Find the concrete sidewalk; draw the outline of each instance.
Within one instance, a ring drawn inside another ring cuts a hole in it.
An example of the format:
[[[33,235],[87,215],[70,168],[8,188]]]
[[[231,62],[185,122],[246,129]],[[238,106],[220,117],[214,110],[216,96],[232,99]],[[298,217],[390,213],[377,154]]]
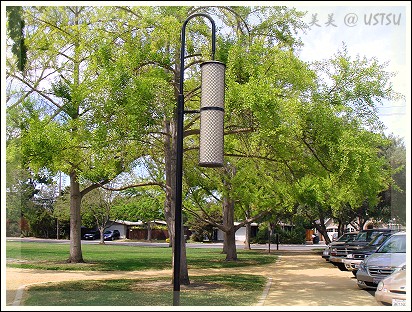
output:
[[[264,306],[382,306],[374,299],[374,293],[359,289],[356,283],[356,279],[350,271],[341,271],[320,257],[322,256],[316,253],[298,252],[278,252],[280,259],[273,265],[268,266],[267,276],[270,280],[270,285],[265,298],[258,304]]]

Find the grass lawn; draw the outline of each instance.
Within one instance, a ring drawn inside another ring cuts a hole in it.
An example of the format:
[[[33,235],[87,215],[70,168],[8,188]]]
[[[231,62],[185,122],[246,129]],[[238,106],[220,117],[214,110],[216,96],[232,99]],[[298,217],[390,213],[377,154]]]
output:
[[[48,270],[74,270],[97,271],[115,271],[158,270],[172,268],[172,249],[168,247],[153,247],[131,246],[109,244],[105,245],[93,244],[86,244],[82,245],[83,258],[85,263],[74,264],[65,262],[69,256],[69,244],[63,244],[32,242],[6,242],[6,248],[7,266],[13,267]],[[276,261],[277,257],[262,250],[238,250],[238,261],[234,262],[229,262],[225,261],[225,257],[220,248],[211,248],[207,249],[199,248],[187,248],[188,269],[205,268],[222,268],[252,266],[268,264]]]
[[[14,267],[48,270],[123,271],[156,270],[172,268],[172,250],[168,247],[147,247],[137,246],[86,244],[82,245],[83,257],[86,263],[74,264],[65,262],[69,256],[69,244],[63,244],[32,242],[6,242],[6,248],[7,266]],[[50,283],[32,286],[28,290],[23,302],[23,306],[166,306],[173,305],[173,290],[171,278],[86,280],[71,282]],[[246,306],[256,304],[262,294],[266,281],[266,277],[247,274],[230,274],[216,273],[205,276],[190,275],[190,286],[181,285],[180,306]],[[268,264],[276,261],[277,256],[261,250],[238,250],[238,262],[227,262],[220,248],[187,248],[187,259],[189,269],[226,268],[256,266]]]
[[[173,289],[170,279],[133,279],[82,281],[47,284],[29,287],[25,301],[24,306],[146,306],[173,306]],[[180,293],[180,306],[247,306],[256,304],[261,296],[266,282],[264,277],[244,274],[234,275],[192,276],[191,284],[187,286],[182,285]]]

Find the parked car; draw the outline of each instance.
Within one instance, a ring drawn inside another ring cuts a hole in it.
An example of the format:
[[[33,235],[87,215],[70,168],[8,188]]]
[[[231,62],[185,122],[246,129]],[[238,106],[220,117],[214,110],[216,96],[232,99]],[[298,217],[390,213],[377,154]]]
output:
[[[362,289],[375,289],[380,281],[394,273],[403,269],[406,269],[406,232],[398,232],[389,237],[378,249],[376,252],[372,254],[360,263],[358,271],[356,275],[358,287]]]
[[[394,233],[396,230],[386,228],[376,229],[371,229],[361,230],[358,234],[353,241],[346,243],[342,245],[335,246],[331,248],[329,260],[332,264],[339,268],[342,271],[347,271],[345,264],[344,265],[344,260],[348,254],[352,253],[357,250],[362,248],[372,241],[375,237],[381,233]]]
[[[113,240],[118,239],[120,238],[120,234],[119,230],[106,230],[104,233],[104,240]]]
[[[396,272],[385,278],[378,283],[377,289],[375,293],[375,299],[379,302],[385,305],[400,306],[406,306],[406,269],[403,269],[397,272]]]
[[[92,232],[85,233],[83,237],[86,240],[91,240],[100,239],[100,231],[90,231]]]
[[[343,259],[343,263],[344,263],[347,270],[351,271],[356,276],[360,263],[367,257],[375,252],[392,234],[391,232],[382,232],[375,237],[372,241],[362,248],[356,250],[349,254]]]
[[[344,243],[351,241],[357,236],[358,232],[347,232],[342,235],[337,239],[329,244],[327,246],[324,250],[322,256],[326,261],[329,261],[331,247],[332,249],[334,246],[346,244]]]

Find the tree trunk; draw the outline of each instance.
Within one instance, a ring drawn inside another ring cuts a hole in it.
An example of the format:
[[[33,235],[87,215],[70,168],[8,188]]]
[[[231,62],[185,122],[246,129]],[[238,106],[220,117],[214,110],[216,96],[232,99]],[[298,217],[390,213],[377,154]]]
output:
[[[74,263],[79,263],[84,262],[82,255],[81,244],[81,214],[80,216],[81,199],[80,186],[77,180],[77,174],[73,171],[70,175],[70,256],[67,262]]]
[[[250,244],[251,227],[251,225],[252,224],[248,223],[244,226],[246,226],[245,244],[244,249],[250,250],[251,249]]]
[[[60,239],[59,230],[60,232],[59,224],[59,220],[57,217],[56,222],[56,239],[58,240]]]
[[[165,166],[165,180],[166,186],[165,191],[164,214],[168,229],[169,239],[169,247],[173,247],[174,235],[174,200],[175,171],[172,169],[175,168],[176,157],[176,153],[174,151],[171,137],[172,135],[170,120],[165,118],[164,123],[164,144]]]
[[[67,262],[76,263],[84,262],[82,255],[81,244],[81,215],[80,213],[82,196],[80,190],[80,185],[76,171],[74,167],[70,174],[70,257]],[[74,41],[73,72],[73,89],[76,90],[80,84],[80,46],[79,39],[80,37],[79,32],[76,32],[75,43]],[[71,116],[73,120],[77,119],[79,115],[79,104],[74,98],[72,104],[76,109],[76,113]],[[74,7],[74,24],[79,26],[79,7]],[[72,130],[76,132],[78,128],[74,127]]]
[[[225,229],[224,234],[224,244],[226,256],[226,261],[236,261],[237,259],[236,243],[235,238],[234,215],[234,204],[233,200],[231,200],[225,197],[223,200],[223,224]]]
[[[327,244],[331,243],[331,241],[328,234],[323,218],[320,218],[320,224],[313,222],[314,227],[321,233],[325,240],[326,245]]]
[[[147,221],[147,240],[150,241],[152,240],[152,233],[151,222],[149,221]]]
[[[339,219],[338,226],[338,237],[339,237],[344,234],[344,229],[345,225],[344,221],[340,220]]]
[[[189,285],[190,281],[188,273],[187,261],[186,250],[186,241],[184,235],[184,227],[182,223],[181,230],[182,228],[181,241],[181,251],[180,270],[180,281],[182,285]]]
[[[100,229],[99,227],[100,237],[99,244],[105,244],[104,239],[104,233],[105,227],[101,227]]]

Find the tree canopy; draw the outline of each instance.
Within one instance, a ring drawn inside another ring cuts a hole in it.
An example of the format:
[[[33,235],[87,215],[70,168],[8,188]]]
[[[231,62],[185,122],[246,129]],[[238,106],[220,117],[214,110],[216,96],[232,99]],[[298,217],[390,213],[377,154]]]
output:
[[[235,219],[243,225],[266,216],[298,211],[312,222],[330,217],[340,218],[344,215],[356,215],[361,207],[378,207],[384,190],[404,187],[401,176],[392,178],[402,170],[403,160],[388,152],[391,141],[383,135],[377,112],[377,105],[400,97],[391,84],[391,75],[378,60],[349,56],[345,46],[329,59],[309,64],[299,59],[296,49],[302,44],[295,32],[306,27],[302,20],[303,13],[284,6],[141,6],[24,6],[8,10],[7,61],[7,145],[8,185],[24,182],[25,175],[13,176],[12,172],[63,172],[70,177],[70,262],[83,262],[80,240],[81,202],[85,195],[100,188],[119,190],[141,187],[122,204],[123,214],[150,220],[154,218],[160,205],[173,243],[174,229],[176,146],[176,122],[175,107],[178,96],[181,40],[180,33],[183,22],[193,13],[212,14],[218,22],[216,60],[226,63],[225,112],[225,167],[220,169],[197,168],[199,115],[186,115],[184,127],[185,213],[195,216],[226,231],[228,260],[236,260],[234,243]],[[210,59],[210,26],[206,20],[195,18],[187,26],[184,90],[187,110],[198,110],[200,98],[200,63]],[[122,176],[129,176],[144,164],[145,175],[126,183]],[[182,250],[182,282],[189,283],[185,254]]]

